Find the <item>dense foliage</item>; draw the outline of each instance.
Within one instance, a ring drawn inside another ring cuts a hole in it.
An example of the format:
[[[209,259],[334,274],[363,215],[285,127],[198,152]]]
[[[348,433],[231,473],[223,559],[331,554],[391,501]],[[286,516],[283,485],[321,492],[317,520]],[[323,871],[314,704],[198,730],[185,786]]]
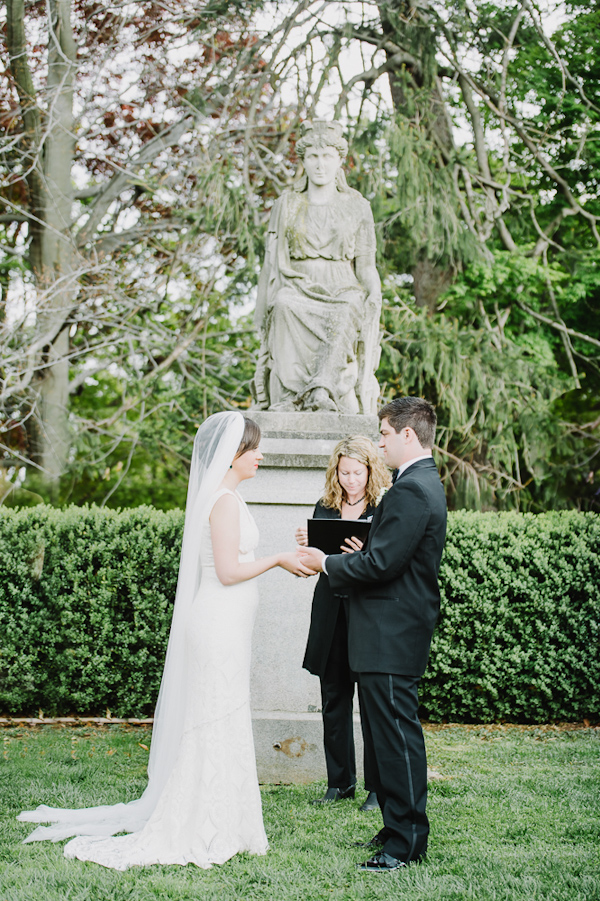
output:
[[[464,512],[450,514],[448,537],[441,568],[442,612],[433,640],[431,659],[422,684],[423,715],[434,721],[484,722],[488,721],[527,722],[600,720],[600,663],[597,652],[600,641],[600,594],[597,587],[600,568],[600,516],[573,512],[541,514],[481,514]]]
[[[140,485],[171,478],[187,457],[195,422],[217,409],[248,404],[253,344],[240,317],[248,306],[246,266],[253,266],[254,245],[246,239],[254,214],[241,185],[240,138],[233,123],[242,115],[259,74],[251,59],[245,20],[257,3],[97,3],[92,0],[56,0],[27,3],[11,0],[0,7],[0,57],[7,76],[0,86],[0,384],[0,498],[19,505],[47,500],[59,504],[92,500],[106,503],[122,488],[116,503],[168,502],[164,492],[150,490],[140,499]]]
[[[0,10],[0,55],[8,77],[0,87],[0,292],[0,501],[17,506],[36,502],[171,506],[183,502],[191,439],[198,419],[217,409],[250,407],[257,340],[250,319],[271,203],[295,178],[300,123],[317,116],[341,119],[349,139],[348,181],[372,202],[379,239],[378,265],[384,287],[383,349],[379,375],[383,397],[416,392],[436,400],[441,427],[439,445],[448,500],[454,508],[544,510],[560,507],[598,510],[600,445],[600,76],[597,3],[572,0],[551,11],[519,0],[465,4],[462,0],[354,0],[345,4],[305,0],[216,3],[205,0],[98,4],[93,0],[10,0]]]
[[[158,693],[175,592],[183,521],[182,513],[158,513],[149,508],[136,508],[122,513],[96,508],[58,510],[42,505],[28,511],[2,511],[0,543],[2,647],[0,654],[1,708],[10,711],[76,712],[80,711],[151,712]]]
[[[95,508],[67,508],[64,512],[42,505],[30,510],[2,510],[0,519],[0,712],[6,714],[64,714],[103,715],[108,707],[115,716],[150,715],[157,696],[175,590],[183,514],[161,513],[145,507],[119,512]],[[423,716],[431,720],[540,722],[566,720],[598,719],[600,712],[600,661],[598,657],[600,610],[597,575],[600,570],[600,517],[575,511],[540,515],[452,513],[441,573],[442,615],[434,636],[431,661],[422,685]]]

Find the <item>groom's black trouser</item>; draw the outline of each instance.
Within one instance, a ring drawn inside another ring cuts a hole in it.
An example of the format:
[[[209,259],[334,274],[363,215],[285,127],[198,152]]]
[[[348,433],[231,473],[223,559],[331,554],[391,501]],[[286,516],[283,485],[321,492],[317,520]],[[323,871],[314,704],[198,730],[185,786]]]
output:
[[[372,673],[360,673],[359,688],[365,742],[369,744],[375,766],[376,790],[383,816],[384,826],[380,833],[385,852],[405,862],[418,860],[426,853],[429,827],[426,811],[427,789],[427,767],[423,732],[417,715],[419,678],[394,674]]]

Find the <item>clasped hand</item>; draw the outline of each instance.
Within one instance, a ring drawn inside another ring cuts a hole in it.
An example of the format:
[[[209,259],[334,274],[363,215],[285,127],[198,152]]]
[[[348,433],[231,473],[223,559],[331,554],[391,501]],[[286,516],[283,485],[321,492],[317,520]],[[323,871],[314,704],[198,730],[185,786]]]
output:
[[[308,547],[308,538],[307,529],[303,527],[297,527],[295,534],[296,541],[299,545],[296,552],[304,567],[310,569],[308,574],[313,575],[323,571],[322,565],[325,554],[317,548]],[[345,544],[340,546],[341,553],[353,553],[362,549],[363,545],[363,541],[355,537],[345,539]]]
[[[303,565],[315,573],[323,571],[323,561],[326,555],[319,549],[302,545],[297,548],[297,554]],[[354,537],[346,539],[346,544],[340,547],[341,553],[353,553],[362,549],[363,543],[360,539]]]
[[[279,565],[285,570],[298,577],[306,578],[317,574],[317,572],[307,566],[304,560],[300,559],[299,555],[295,552],[288,552],[280,555]]]

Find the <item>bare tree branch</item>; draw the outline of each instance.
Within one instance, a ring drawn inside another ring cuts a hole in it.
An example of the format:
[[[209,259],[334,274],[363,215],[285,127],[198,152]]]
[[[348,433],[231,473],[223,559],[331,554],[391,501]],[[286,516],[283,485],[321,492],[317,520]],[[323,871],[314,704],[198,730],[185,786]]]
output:
[[[117,172],[98,195],[86,222],[79,232],[77,238],[77,244],[80,248],[93,238],[94,233],[113,202],[125,188],[129,186],[136,177],[143,166],[152,161],[164,150],[177,144],[196,116],[190,113],[149,141],[144,146],[130,161],[126,171]]]
[[[517,299],[517,304],[522,310],[535,319],[545,324],[566,335],[577,338],[596,347],[600,347],[600,341],[589,335],[584,334],[568,327],[561,322],[557,322],[533,310],[523,302]]]

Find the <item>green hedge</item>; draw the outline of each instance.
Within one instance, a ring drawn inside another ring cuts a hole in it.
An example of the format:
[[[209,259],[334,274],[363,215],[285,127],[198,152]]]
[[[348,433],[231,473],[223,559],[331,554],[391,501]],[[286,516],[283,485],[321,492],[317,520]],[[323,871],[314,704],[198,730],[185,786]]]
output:
[[[0,714],[35,715],[41,707],[45,715],[104,715],[107,706],[115,717],[151,715],[158,691],[175,589],[183,519],[181,511],[164,513],[145,507],[120,512],[95,508],[55,509],[43,506],[19,510],[0,509]],[[461,512],[450,514],[448,537],[441,570],[442,610],[421,692],[423,717],[433,721],[489,722],[498,720],[524,722],[600,719],[600,516],[573,512],[550,514],[482,514]]]
[[[162,513],[146,506],[121,512],[94,507],[60,510],[43,506],[17,510],[0,509],[0,713],[36,715],[40,707],[45,715],[89,714],[104,715],[107,706],[114,716],[151,714],[157,697],[175,593],[183,520],[183,512]]]
[[[441,569],[442,609],[432,646],[430,662],[422,683],[423,716],[433,721],[487,722],[491,721],[534,722],[600,720],[600,515],[574,512],[537,514],[456,512],[449,516],[448,536]]]

